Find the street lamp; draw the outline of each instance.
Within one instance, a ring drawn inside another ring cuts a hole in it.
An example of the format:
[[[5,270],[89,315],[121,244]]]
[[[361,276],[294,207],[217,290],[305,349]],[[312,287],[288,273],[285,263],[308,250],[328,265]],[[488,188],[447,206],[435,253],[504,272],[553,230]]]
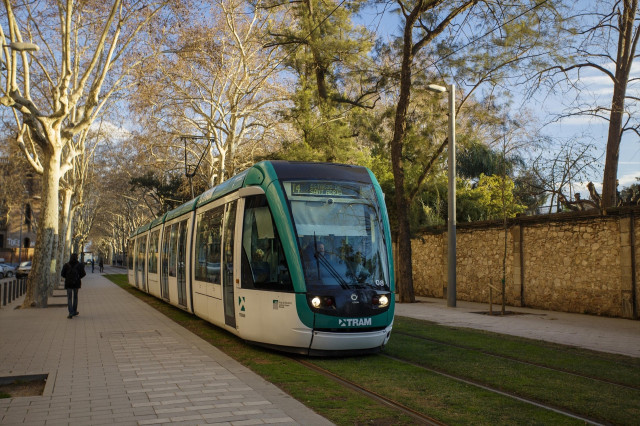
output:
[[[449,139],[448,160],[448,272],[447,303],[447,307],[456,307],[456,193],[455,146],[455,85],[451,84],[444,87],[439,85],[431,84],[427,86],[428,90],[438,93],[448,92],[449,112],[448,141]]]
[[[33,43],[25,42],[12,42],[7,45],[3,45],[3,47],[8,47],[13,50],[19,52],[36,52],[40,49],[38,45]]]

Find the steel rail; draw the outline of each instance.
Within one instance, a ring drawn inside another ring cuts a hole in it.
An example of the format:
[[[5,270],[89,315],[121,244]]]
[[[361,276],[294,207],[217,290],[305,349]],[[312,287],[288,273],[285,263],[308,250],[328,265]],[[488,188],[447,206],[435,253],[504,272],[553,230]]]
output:
[[[397,410],[413,418],[417,423],[415,424],[422,424],[436,426],[442,426],[446,424],[435,419],[379,394],[365,388],[353,382],[339,376],[329,371],[311,363],[297,358],[292,358],[297,362],[325,376],[346,387],[377,401],[389,407]]]
[[[497,358],[513,361],[522,364],[541,368],[556,372],[559,372],[577,377],[584,378],[600,382],[634,390],[640,390],[640,386],[636,386],[622,383],[612,380],[590,376],[590,375],[573,372],[565,369],[552,367],[547,365],[529,361],[525,361],[511,356],[497,354],[468,346],[444,342],[404,332],[394,331],[395,335],[400,335],[418,339],[437,344],[476,352]]]

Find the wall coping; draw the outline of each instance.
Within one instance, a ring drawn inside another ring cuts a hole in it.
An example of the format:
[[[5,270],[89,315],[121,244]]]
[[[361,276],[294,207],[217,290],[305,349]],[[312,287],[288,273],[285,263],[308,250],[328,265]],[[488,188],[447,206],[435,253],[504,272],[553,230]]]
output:
[[[599,218],[603,219],[636,216],[640,216],[640,206],[624,206],[608,209],[602,213],[596,210],[554,213],[541,215],[519,215],[514,218],[507,218],[507,227],[510,228],[514,226],[532,224],[540,224],[587,221]],[[460,222],[456,223],[456,228],[463,231],[468,230],[480,229],[503,228],[505,224],[501,218],[497,220],[491,220],[471,222]],[[416,234],[417,239],[421,235],[437,235],[447,232],[447,226],[441,225],[442,226],[429,227],[420,229]]]

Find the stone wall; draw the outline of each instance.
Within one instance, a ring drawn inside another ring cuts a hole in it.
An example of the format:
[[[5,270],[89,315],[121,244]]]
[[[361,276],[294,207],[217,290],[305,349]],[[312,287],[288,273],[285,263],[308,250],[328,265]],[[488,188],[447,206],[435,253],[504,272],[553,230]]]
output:
[[[542,216],[521,217],[508,221],[505,257],[505,232],[501,222],[487,222],[457,225],[457,277],[456,300],[489,302],[489,285],[501,289],[504,263],[507,304],[559,311],[585,313],[618,317],[638,318],[640,272],[636,266],[640,260],[640,225],[637,219],[640,214],[639,208],[626,208],[608,211],[606,215],[578,213],[566,213]],[[447,284],[447,229],[427,232],[412,241],[413,257],[414,289],[417,295],[433,297],[445,297]],[[500,303],[500,295],[494,290],[494,303]]]

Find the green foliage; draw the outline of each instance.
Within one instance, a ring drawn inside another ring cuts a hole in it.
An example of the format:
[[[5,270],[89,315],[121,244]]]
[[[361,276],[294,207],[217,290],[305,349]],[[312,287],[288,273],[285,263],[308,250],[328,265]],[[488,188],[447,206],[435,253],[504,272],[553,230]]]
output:
[[[508,159],[504,161],[500,152],[493,150],[484,143],[475,142],[462,147],[456,154],[456,171],[458,176],[470,179],[476,178],[482,174],[490,175],[501,174],[504,166],[508,175],[512,174],[514,167],[515,160]]]
[[[156,216],[173,209],[192,197],[188,192],[183,177],[176,175],[169,175],[168,179],[164,180],[160,178],[152,171],[148,171],[143,176],[134,177],[129,180],[130,188],[132,192],[142,190],[143,197],[150,196],[157,205]]]
[[[481,173],[477,183],[458,177],[456,184],[456,216],[458,222],[467,222],[502,219],[504,213],[509,218],[525,211],[526,207],[518,202],[514,194],[515,185],[512,179],[508,176],[503,180],[501,176],[487,176]],[[428,184],[413,204],[411,210],[411,226],[414,231],[426,227],[440,226],[445,224],[448,218],[448,187],[446,174],[442,173]],[[504,186],[504,202],[502,195],[502,187]]]
[[[514,183],[509,176],[504,177],[494,175],[489,177],[481,173],[479,181],[476,187],[473,191],[479,193],[479,204],[485,208],[487,219],[498,219],[504,216],[509,217],[513,217],[518,213],[522,213],[527,207],[517,203],[514,198],[513,193],[515,187]]]
[[[277,156],[294,160],[323,161],[361,164],[368,156],[368,152],[357,146],[351,123],[354,107],[364,106],[359,101],[364,87],[371,84],[370,78],[364,77],[361,69],[368,60],[367,54],[371,48],[370,37],[364,27],[353,27],[351,16],[360,8],[361,1],[351,1],[347,7],[338,7],[338,2],[311,0],[307,2],[293,2],[284,7],[284,19],[276,25],[272,23],[269,32],[272,40],[269,45],[280,46],[287,52],[286,63],[297,77],[296,90],[293,99],[294,107],[283,115],[292,123],[299,136],[283,142],[283,152]]]

